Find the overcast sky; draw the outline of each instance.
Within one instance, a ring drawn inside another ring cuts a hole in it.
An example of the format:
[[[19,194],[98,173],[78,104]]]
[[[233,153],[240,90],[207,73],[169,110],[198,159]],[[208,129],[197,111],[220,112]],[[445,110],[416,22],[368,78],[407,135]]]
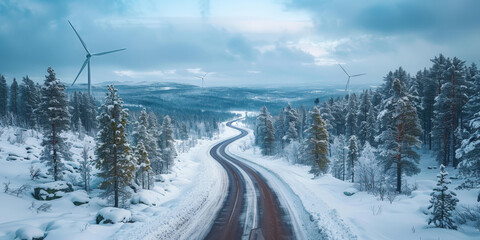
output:
[[[0,0],[0,74],[7,76],[9,83],[13,77],[20,78],[27,74],[35,80],[42,80],[48,66],[52,66],[62,81],[72,82],[83,63],[86,53],[66,20],[71,20],[92,53],[126,47],[126,51],[92,58],[92,82],[119,81],[162,81],[200,84],[200,80],[194,77],[210,71],[206,79],[206,86],[311,86],[317,88],[329,85],[344,85],[346,77],[337,64],[343,64],[351,74],[364,73],[368,75],[354,79],[353,83],[377,85],[388,71],[402,66],[411,74],[430,65],[429,59],[440,53],[450,56],[457,56],[469,63],[480,61],[480,0],[365,0],[361,1],[331,0],[148,0],[119,0],[115,1],[99,0],[66,1],[62,0]],[[80,77],[78,82],[86,83],[86,70]]]

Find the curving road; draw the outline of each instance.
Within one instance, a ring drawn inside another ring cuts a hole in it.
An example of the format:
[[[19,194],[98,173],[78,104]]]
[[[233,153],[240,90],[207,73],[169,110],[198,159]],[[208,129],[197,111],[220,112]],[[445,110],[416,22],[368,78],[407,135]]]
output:
[[[240,134],[217,144],[210,150],[210,155],[221,164],[227,172],[229,180],[228,194],[219,213],[216,218],[210,231],[205,239],[257,239],[292,239],[294,236],[288,215],[281,209],[275,192],[273,192],[264,179],[258,172],[231,156],[225,152],[226,147],[231,143],[249,134],[245,130],[232,126],[232,123],[236,121],[227,122],[227,126],[240,131]],[[259,221],[247,222],[251,220],[245,216],[248,203],[247,196],[256,196],[256,200],[254,215],[258,213]],[[253,183],[255,193],[248,192],[247,182]]]

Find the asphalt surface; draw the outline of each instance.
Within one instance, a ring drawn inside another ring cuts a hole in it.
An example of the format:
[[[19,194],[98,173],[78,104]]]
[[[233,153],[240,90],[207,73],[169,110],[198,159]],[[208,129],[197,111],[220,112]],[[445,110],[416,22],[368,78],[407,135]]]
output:
[[[211,229],[205,239],[220,240],[228,240],[241,239],[246,236],[250,239],[293,239],[294,236],[290,222],[286,213],[281,208],[276,195],[268,185],[264,178],[256,171],[241,161],[227,154],[225,150],[228,145],[248,134],[245,130],[232,126],[233,121],[226,124],[227,126],[240,131],[239,135],[223,141],[214,146],[210,151],[210,155],[221,164],[228,174],[229,183],[227,196],[220,211],[217,216]],[[253,229],[244,229],[245,223],[241,216],[244,212],[246,207],[246,181],[239,169],[243,170],[253,183],[257,194],[257,212],[259,216],[258,226],[253,226]]]

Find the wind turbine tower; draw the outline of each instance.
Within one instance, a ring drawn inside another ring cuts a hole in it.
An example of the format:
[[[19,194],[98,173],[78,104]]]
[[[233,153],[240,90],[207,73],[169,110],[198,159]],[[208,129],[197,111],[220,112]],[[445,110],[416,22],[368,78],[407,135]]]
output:
[[[202,76],[198,76],[196,77],[202,79],[202,89],[204,86],[204,78],[207,76],[208,72],[206,73]]]
[[[87,53],[86,58],[80,70],[72,84],[72,86],[73,86],[87,64],[88,66],[88,92],[90,96],[91,94],[91,80],[90,61],[91,57],[104,55],[116,52],[126,50],[126,48],[103,52],[91,54],[82,38],[80,36],[70,21],[68,21],[70,25],[74,31],[80,41],[86,52]]]

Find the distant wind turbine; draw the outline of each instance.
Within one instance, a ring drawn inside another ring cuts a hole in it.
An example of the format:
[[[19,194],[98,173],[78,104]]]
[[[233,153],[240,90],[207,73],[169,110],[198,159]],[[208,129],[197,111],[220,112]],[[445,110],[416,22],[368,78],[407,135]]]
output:
[[[86,45],[70,21],[68,21],[70,25],[76,34],[84,48],[87,53],[86,58],[80,70],[72,84],[72,87],[88,63],[88,92],[90,96],[91,94],[91,83],[90,64],[90,58],[93,56],[99,56],[108,54],[120,51],[126,50],[126,48],[103,52],[91,54]]]
[[[207,76],[208,72],[206,73],[202,76],[198,76],[196,77],[202,79],[202,89],[204,86],[204,78]]]
[[[343,71],[348,77],[348,78],[345,91],[349,93],[347,94],[350,94],[349,84],[350,80],[350,78],[356,77],[364,75],[366,75],[366,73],[352,75],[348,75],[350,74],[339,64],[338,64]]]

